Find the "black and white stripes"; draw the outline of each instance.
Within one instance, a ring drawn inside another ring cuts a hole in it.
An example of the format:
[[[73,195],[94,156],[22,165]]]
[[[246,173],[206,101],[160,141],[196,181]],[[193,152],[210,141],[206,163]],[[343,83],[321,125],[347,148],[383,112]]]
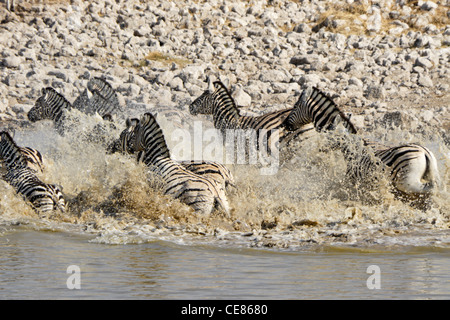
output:
[[[258,136],[262,132],[267,135],[269,140],[271,132],[277,131],[280,144],[284,144],[298,136],[305,135],[314,129],[310,123],[305,123],[294,129],[289,130],[285,130],[284,123],[287,118],[292,112],[292,108],[277,111],[258,116],[241,116],[232,96],[222,82],[217,81],[190,105],[189,110],[192,115],[203,114],[212,114],[215,128],[223,130],[228,129],[246,129],[255,130]]]
[[[192,207],[196,213],[203,214],[210,214],[214,208],[218,208],[228,213],[230,209],[223,185],[205,175],[196,174],[186,168],[176,161],[172,160],[162,131],[155,119],[150,113],[145,113],[141,118],[138,125],[134,128],[134,142],[133,144],[135,152],[143,152],[141,158],[144,163],[164,180],[165,184],[165,193]]]
[[[309,88],[303,92],[294,107],[292,111],[287,118],[284,124],[287,129],[292,131],[301,126],[309,123],[313,123],[317,131],[330,130],[335,129],[338,124],[342,123],[344,127],[348,132],[353,133],[357,132],[355,127],[346,116],[328,96],[316,88]]]
[[[315,87],[304,91],[286,122],[286,128],[295,127],[312,121],[318,131],[325,131],[334,130],[341,123],[344,129],[344,135],[340,138],[338,143],[333,142],[335,148],[340,148],[347,161],[347,177],[353,181],[364,181],[370,185],[370,179],[375,179],[376,174],[382,173],[386,174],[393,188],[394,193],[405,195],[410,199],[416,197],[426,197],[437,188],[440,179],[437,167],[437,162],[432,152],[428,149],[417,144],[403,144],[391,147],[356,136],[356,128],[332,100]]]
[[[54,184],[48,184],[41,181],[36,174],[35,170],[29,166],[29,156],[25,156],[22,149],[18,147],[11,137],[7,132],[1,132],[0,149],[0,156],[7,173],[3,175],[3,179],[13,186],[17,192],[30,202],[34,209],[40,213],[47,214],[57,210],[61,212],[65,212],[65,200],[61,188]]]

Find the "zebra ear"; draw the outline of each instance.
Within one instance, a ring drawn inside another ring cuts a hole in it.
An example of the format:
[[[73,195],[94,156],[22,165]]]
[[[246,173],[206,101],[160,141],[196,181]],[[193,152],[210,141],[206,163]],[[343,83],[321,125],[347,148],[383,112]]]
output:
[[[306,102],[308,100],[312,93],[314,89],[313,87],[309,86],[302,92],[300,99],[302,102]]]
[[[207,77],[208,89],[211,92],[215,91],[214,90],[214,84],[213,86],[214,79],[210,76]]]

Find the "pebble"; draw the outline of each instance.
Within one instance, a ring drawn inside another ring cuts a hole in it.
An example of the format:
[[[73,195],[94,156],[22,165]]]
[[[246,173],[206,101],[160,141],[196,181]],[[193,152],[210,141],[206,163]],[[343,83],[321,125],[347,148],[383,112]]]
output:
[[[186,101],[192,101],[208,87],[205,81],[209,76],[226,79],[237,104],[257,111],[267,107],[281,104],[291,106],[305,87],[311,85],[318,86],[350,109],[371,107],[372,113],[361,112],[358,123],[374,123],[371,118],[383,118],[384,113],[379,115],[381,102],[388,113],[396,113],[401,106],[388,103],[394,98],[404,98],[413,101],[448,92],[450,27],[431,23],[441,17],[435,15],[442,14],[437,1],[406,2],[402,1],[377,1],[362,15],[353,16],[350,22],[337,13],[325,21],[319,20],[321,14],[333,1],[312,0],[299,3],[288,0],[276,0],[269,6],[267,0],[237,1],[211,1],[200,4],[196,1],[171,1],[155,0],[144,4],[137,0],[122,2],[103,0],[89,2],[74,0],[69,6],[59,3],[24,5],[19,16],[0,7],[0,39],[2,46],[0,57],[0,101],[9,101],[13,98],[25,105],[33,105],[43,86],[51,85],[65,94],[68,100],[73,102],[91,76],[106,76],[118,91],[122,100],[130,104],[171,105],[187,111]],[[2,120],[12,114],[21,114],[26,111],[10,103],[1,105],[0,114]],[[408,111],[418,119],[424,119],[419,106]],[[448,108],[444,108],[440,118],[449,119]],[[367,26],[363,32],[354,32],[352,27]],[[358,5],[359,1],[344,1],[349,7]],[[426,118],[439,123],[427,113]]]

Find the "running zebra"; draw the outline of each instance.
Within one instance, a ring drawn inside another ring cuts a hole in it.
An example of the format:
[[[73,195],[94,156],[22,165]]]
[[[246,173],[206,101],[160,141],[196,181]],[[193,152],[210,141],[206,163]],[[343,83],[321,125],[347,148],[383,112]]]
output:
[[[38,98],[35,104],[29,111],[27,115],[29,120],[32,122],[36,122],[42,120],[48,119],[53,121],[57,130],[62,135],[64,131],[65,115],[66,110],[70,110],[72,106],[68,100],[61,94],[51,87],[48,87],[41,90],[42,95]]]
[[[62,136],[68,131],[79,128],[80,124],[81,118],[75,115],[67,114],[67,112],[73,108],[69,101],[61,94],[51,87],[42,88],[42,95],[37,100],[35,104],[28,113],[28,118],[31,122],[35,122],[43,120],[52,120],[55,126],[56,131]],[[106,139],[107,131],[114,128],[114,124],[112,121],[112,117],[110,114],[106,114],[102,117],[103,121],[98,123],[90,130],[83,129],[80,136],[88,142],[104,144],[106,143]]]
[[[98,77],[94,77],[87,83],[88,89],[92,94],[92,97],[89,102],[89,107],[88,111],[93,114],[97,113],[103,117],[108,114],[112,115],[122,110],[116,91],[112,87],[105,79]]]
[[[97,113],[103,118],[106,116],[111,116],[119,112],[123,111],[116,92],[112,87],[105,79],[98,77],[93,77],[88,81],[87,87],[76,99],[73,103],[74,108],[86,114],[91,115]],[[88,92],[88,90],[92,95],[90,98]]]
[[[259,134],[260,130],[264,130],[267,134],[267,141],[269,141],[272,132],[277,131],[280,144],[286,144],[293,139],[299,136],[305,136],[311,133],[314,128],[311,124],[305,123],[289,130],[285,130],[284,122],[292,112],[293,108],[286,109],[268,113],[260,116],[241,116],[233,98],[223,83],[219,81],[216,81],[211,84],[208,89],[189,106],[189,110],[192,115],[203,114],[211,114],[213,117],[214,127],[223,131],[226,129],[248,129],[255,130]]]
[[[429,195],[436,186],[439,180],[439,176],[436,159],[430,150],[417,144],[405,144],[394,147],[390,147],[362,138],[362,147],[357,143],[351,144],[352,140],[349,135],[344,135],[338,145],[347,161],[348,166],[347,175],[353,180],[372,179],[381,171],[387,172],[390,181],[394,189],[394,192],[407,198],[415,198],[421,196]],[[294,108],[292,114],[287,118],[286,123],[287,128],[293,128],[308,122],[313,122],[317,131],[328,130],[334,130],[340,122],[347,133],[356,134],[357,130],[348,118],[343,114],[332,100],[316,88],[312,88],[304,91]]]
[[[38,173],[42,173],[44,170],[43,158],[41,153],[37,150],[33,148],[29,147],[18,147],[21,155],[25,161],[25,166],[31,170]],[[14,155],[10,148],[8,148],[8,144],[2,147],[5,148],[4,154],[7,158],[9,154]],[[3,167],[4,159],[0,156],[0,164],[1,164],[0,168]],[[14,163],[14,158],[6,162]],[[2,142],[0,140],[0,146],[2,146]]]
[[[386,166],[391,182],[398,193],[407,196],[416,197],[431,194],[439,184],[440,180],[436,158],[428,148],[414,143],[401,145],[393,147],[389,147],[372,142],[365,142],[374,152],[375,156]]]
[[[304,90],[284,124],[287,130],[295,130],[300,126],[310,123],[313,123],[317,131],[330,130],[334,130],[340,122],[342,123],[346,131],[353,134],[358,133],[355,127],[351,122],[349,118],[339,109],[332,99],[327,96],[318,89],[314,87]]]
[[[44,214],[57,210],[65,212],[65,200],[60,187],[53,184],[47,184],[43,182],[36,176],[36,172],[28,166],[28,161],[10,135],[6,132],[1,132],[0,151],[0,157],[5,165],[7,172],[3,175],[3,179],[13,186],[15,190],[31,203],[35,210]]]
[[[234,182],[234,178],[230,170],[224,165],[214,161],[200,160],[187,160],[178,162],[188,170],[196,174],[207,176],[222,185],[226,188],[230,186],[235,188]],[[134,154],[134,145],[135,129],[139,124],[139,119],[135,118],[128,118],[126,121],[126,128],[121,133],[119,139],[113,142],[108,148],[108,153],[113,153],[118,152],[126,154]],[[138,162],[142,162],[144,153],[143,151],[138,151],[137,158]]]
[[[172,160],[162,130],[151,113],[145,113],[141,118],[138,125],[134,129],[135,134],[133,143],[135,152],[143,151],[141,158],[144,163],[156,173],[160,175],[166,184],[165,189],[165,193],[170,195],[188,205],[194,209],[196,213],[203,214],[210,214],[214,208],[219,208],[229,214],[229,206],[228,201],[222,186],[212,179],[194,173],[184,167],[176,161]]]
[[[420,145],[412,143],[391,147],[372,141],[360,138],[356,136],[352,140],[349,135],[342,137],[333,136],[332,140],[338,138],[332,142],[332,148],[341,150],[347,163],[347,180],[352,183],[356,183],[369,189],[378,181],[381,175],[385,175],[391,185],[392,191],[399,199],[403,200],[410,201],[412,205],[421,208],[426,208],[429,198],[440,184],[440,180],[436,158],[430,150]]]

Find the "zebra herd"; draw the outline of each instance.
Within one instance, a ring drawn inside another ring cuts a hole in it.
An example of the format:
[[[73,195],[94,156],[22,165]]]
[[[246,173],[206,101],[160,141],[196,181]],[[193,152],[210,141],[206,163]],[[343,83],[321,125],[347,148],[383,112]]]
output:
[[[316,88],[309,88],[303,91],[298,101],[293,107],[259,116],[242,116],[231,94],[221,81],[209,82],[207,90],[190,104],[189,109],[191,115],[210,114],[213,119],[214,127],[222,131],[229,130],[251,130],[266,133],[265,139],[270,140],[273,132],[277,132],[277,147],[283,150],[291,141],[307,139],[313,134],[324,132],[332,132],[336,139],[330,139],[329,148],[341,150],[347,163],[347,178],[353,181],[364,181],[369,185],[379,172],[384,172],[390,181],[392,191],[401,199],[410,201],[415,200],[426,208],[432,194],[439,185],[439,177],[436,159],[430,150],[417,144],[406,144],[394,147],[388,147],[360,136],[348,116],[343,113],[331,98]],[[165,193],[192,207],[197,214],[208,215],[216,209],[230,215],[230,207],[227,194],[230,187],[235,187],[233,175],[226,166],[218,162],[202,160],[178,161],[172,159],[163,131],[156,120],[154,112],[144,112],[140,118],[128,118],[118,138],[106,147],[107,155],[116,152],[132,155],[163,180]],[[37,211],[45,214],[57,210],[64,212],[66,206],[61,186],[42,182],[36,173],[44,168],[40,152],[28,147],[18,147],[8,132],[1,132],[0,155],[4,180],[11,184]],[[92,78],[88,83],[87,89],[72,104],[51,87],[42,89],[42,94],[28,113],[28,119],[33,122],[45,119],[53,120],[58,134],[65,135],[67,111],[74,108],[88,115],[98,114],[114,127],[113,115],[122,111],[117,95],[109,83],[101,78]]]

